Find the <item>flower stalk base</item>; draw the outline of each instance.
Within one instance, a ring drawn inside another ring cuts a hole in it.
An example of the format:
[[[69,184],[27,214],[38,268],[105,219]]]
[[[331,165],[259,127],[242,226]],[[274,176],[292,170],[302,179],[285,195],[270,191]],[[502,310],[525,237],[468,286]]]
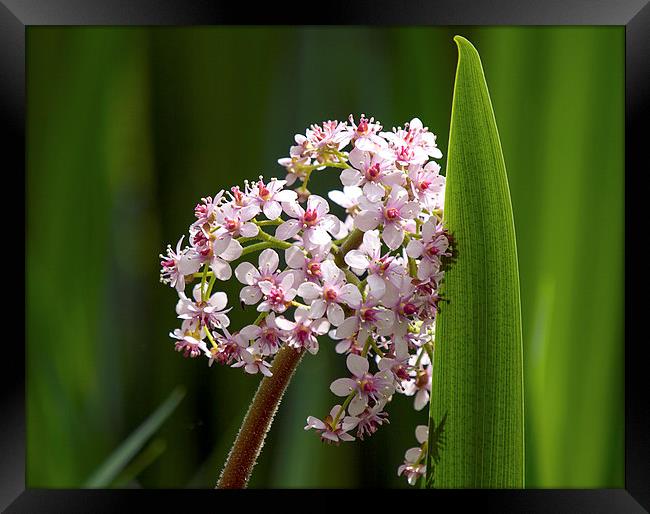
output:
[[[275,414],[287,387],[304,353],[288,346],[284,346],[275,356],[272,367],[273,376],[263,378],[244,419],[216,486],[217,489],[241,489],[246,487],[254,466],[263,446],[266,435],[270,428]]]

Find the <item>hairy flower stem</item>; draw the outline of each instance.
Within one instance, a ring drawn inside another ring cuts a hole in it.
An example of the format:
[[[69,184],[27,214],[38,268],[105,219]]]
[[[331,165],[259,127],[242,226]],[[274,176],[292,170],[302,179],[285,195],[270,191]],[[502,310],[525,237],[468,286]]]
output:
[[[272,368],[273,375],[262,379],[242,424],[216,486],[217,489],[240,489],[246,487],[254,466],[263,446],[265,438],[284,393],[304,353],[290,347],[286,346],[279,350],[273,361]]]

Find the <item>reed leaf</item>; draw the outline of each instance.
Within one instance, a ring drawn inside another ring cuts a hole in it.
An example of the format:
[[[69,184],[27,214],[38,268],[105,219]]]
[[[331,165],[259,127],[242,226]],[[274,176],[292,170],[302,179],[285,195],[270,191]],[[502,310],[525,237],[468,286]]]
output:
[[[147,442],[151,438],[174,411],[185,395],[185,387],[179,386],[174,389],[163,403],[133,432],[123,441],[87,480],[83,487],[88,488],[106,488],[115,480]]]
[[[524,483],[523,365],[519,277],[514,222],[506,170],[492,106],[479,54],[472,44],[463,37],[455,36],[459,56],[454,89],[446,176],[445,223],[453,236],[458,254],[455,264],[446,274],[443,295],[449,302],[443,304],[437,320],[432,384],[429,449],[426,486],[440,488],[522,488]]]

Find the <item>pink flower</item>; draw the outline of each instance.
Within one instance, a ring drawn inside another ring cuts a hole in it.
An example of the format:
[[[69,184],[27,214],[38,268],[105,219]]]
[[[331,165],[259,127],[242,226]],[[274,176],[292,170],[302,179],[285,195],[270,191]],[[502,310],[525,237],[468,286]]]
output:
[[[326,333],[330,326],[328,321],[324,318],[318,319],[310,319],[308,310],[302,307],[298,307],[294,313],[295,322],[291,322],[283,317],[276,318],[276,325],[286,333],[287,344],[291,347],[298,349],[305,349],[313,354],[317,354],[319,346],[317,337]]]
[[[291,186],[299,179],[304,181],[306,174],[305,167],[310,165],[310,160],[308,156],[295,155],[297,156],[292,155],[291,157],[278,159],[277,163],[286,168],[287,173],[286,178],[286,185]]]
[[[194,301],[187,298],[183,292],[179,293],[179,300],[176,307],[176,311],[180,319],[192,320],[202,326],[210,328],[220,328],[229,326],[230,321],[226,314],[230,309],[224,310],[227,304],[227,295],[223,292],[214,293],[207,301],[202,301],[201,288],[201,284],[197,284],[193,289],[193,293]]]
[[[294,284],[300,284],[306,280],[312,282],[319,282],[322,277],[322,271],[321,269],[323,261],[327,258],[327,254],[322,254],[315,251],[310,252],[312,257],[307,256],[304,250],[297,245],[293,245],[285,250],[285,260],[288,267],[292,269],[295,277]]]
[[[383,425],[384,423],[389,424],[388,413],[383,411],[386,401],[382,401],[371,407],[368,407],[358,416],[359,420],[357,427],[357,437],[362,440],[366,437],[373,434],[378,430],[379,426]]]
[[[350,130],[352,133],[352,140],[357,148],[363,151],[375,151],[379,148],[386,145],[386,141],[377,134],[382,130],[382,126],[378,122],[375,123],[374,117],[366,118],[365,114],[361,114],[358,126],[354,121],[353,115],[349,114],[349,121],[351,126]]]
[[[403,392],[402,384],[410,384],[411,380],[410,371],[411,367],[409,363],[410,355],[406,346],[402,340],[402,345],[396,345],[395,356],[385,357],[381,358],[378,364],[378,368],[382,371],[389,371],[393,374],[395,387],[399,392]]]
[[[335,216],[328,214],[329,210],[329,205],[325,199],[316,195],[310,195],[307,201],[307,210],[303,209],[297,202],[284,202],[282,205],[284,210],[287,215],[294,219],[288,220],[278,227],[276,231],[275,237],[281,240],[286,240],[295,236],[302,230],[304,245],[308,249],[331,243],[331,237],[329,233],[334,233],[338,231],[340,222]]]
[[[171,333],[176,350],[191,358],[204,354],[210,366],[215,362],[241,369],[249,374],[274,375],[270,358],[284,346],[317,354],[320,336],[327,335],[334,341],[336,353],[345,355],[349,374],[330,383],[331,392],[347,399],[343,406],[336,405],[323,420],[308,416],[306,430],[314,429],[325,442],[337,444],[367,437],[389,422],[386,408],[396,392],[413,397],[415,410],[423,410],[430,400],[434,334],[441,280],[455,256],[455,239],[442,227],[445,187],[439,164],[430,160],[442,157],[434,136],[416,117],[402,128],[383,133],[381,124],[363,115],[356,122],[351,114],[348,122],[328,121],[310,126],[303,134],[297,134],[286,158],[277,160],[287,171],[286,180],[260,178],[200,200],[194,210],[194,218],[189,228],[188,247],[183,248],[183,237],[161,257],[161,281],[178,289],[176,311],[183,324]],[[214,279],[227,280],[232,276],[231,262],[262,247],[257,263],[241,262],[235,267],[235,276],[242,285],[239,295],[242,305],[254,305],[261,314],[256,322],[231,333],[228,300],[223,291],[208,295],[205,288],[214,286]],[[329,191],[328,198],[346,210],[340,219],[332,214],[327,200],[300,187],[293,191],[285,188],[326,167],[339,167],[343,191]],[[397,473],[413,484],[425,473],[426,426],[418,426],[415,433],[421,447],[409,449]],[[355,229],[363,232],[362,244],[344,239]],[[200,280],[189,299],[185,294],[186,280]],[[261,231],[275,225],[275,239]],[[284,263],[274,248],[285,247]],[[209,285],[202,271],[211,270]],[[379,368],[371,370],[370,360]],[[267,221],[258,221],[262,212]]]
[[[282,276],[281,280],[275,281],[263,280],[257,283],[263,295],[263,301],[257,306],[257,311],[262,312],[267,312],[272,310],[276,312],[281,313],[285,311],[290,303],[295,298],[297,291],[291,286],[294,282],[294,275],[290,273]]]
[[[344,303],[350,305],[360,305],[362,298],[359,289],[353,284],[346,284],[345,275],[331,260],[323,261],[321,266],[322,280],[322,285],[312,282],[303,282],[298,289],[298,293],[305,301],[310,302],[310,310],[309,317],[314,318],[322,318],[327,312],[327,317],[331,324],[337,326],[344,321],[344,313],[339,303]]]
[[[358,249],[349,251],[344,258],[345,262],[359,275],[368,272],[367,282],[369,286],[371,294],[376,298],[381,298],[388,287],[392,286],[400,288],[406,275],[406,270],[403,263],[398,259],[388,254],[381,256],[381,242],[379,238],[379,234],[377,230],[373,230],[364,233],[363,242]]]
[[[224,194],[223,189],[215,195],[214,200],[211,196],[201,198],[201,202],[196,205],[194,212],[197,220],[192,224],[200,228],[206,228],[205,225],[210,226],[215,222],[217,213],[222,202],[222,198]]]
[[[444,273],[438,272],[430,278],[424,281],[414,280],[413,283],[416,289],[415,301],[418,307],[418,316],[423,322],[423,328],[434,323],[436,315],[438,311],[438,305],[442,298],[438,294],[438,283]]]
[[[350,337],[358,333],[358,341],[365,341],[369,334],[373,331],[378,335],[388,335],[392,332],[394,321],[394,313],[379,306],[379,301],[370,294],[361,304],[353,306],[355,310],[354,315],[345,319],[341,325],[337,328],[336,337],[341,339]]]
[[[383,305],[395,313],[395,326],[394,335],[404,336],[408,330],[409,323],[417,318],[419,307],[418,303],[414,297],[415,287],[409,280],[403,280],[401,287],[387,287],[386,292],[382,298]]]
[[[232,237],[252,237],[258,234],[259,228],[253,223],[249,221],[259,213],[259,207],[253,204],[241,208],[237,208],[231,204],[227,204],[220,209],[215,216],[218,227],[213,233],[218,237],[228,234]]]
[[[383,158],[381,155],[362,151],[355,147],[349,154],[349,160],[353,167],[345,169],[341,172],[340,179],[344,186],[362,186],[364,195],[372,202],[380,201],[385,195],[384,184],[391,187],[400,186],[404,183],[405,176],[404,173],[395,169],[394,162]]]
[[[237,259],[241,256],[243,249],[240,243],[229,234],[227,233],[220,236],[216,239],[210,242],[210,251],[212,256],[210,260],[210,268],[216,277],[221,280],[225,281],[230,279],[232,275],[232,271],[229,262]]]
[[[423,366],[411,372],[412,380],[402,384],[405,396],[411,396],[415,395],[414,404],[415,410],[420,411],[426,406],[429,401],[429,399],[431,388],[432,366]]]
[[[232,367],[240,367],[237,363],[241,362],[242,354],[248,346],[249,340],[252,336],[251,327],[258,328],[250,325],[238,332],[230,333],[226,328],[222,328],[223,334],[214,332],[215,343],[217,343],[216,347],[212,347],[204,352],[209,359],[209,367],[215,362],[221,364],[230,364],[234,359],[238,362]]]
[[[181,247],[184,236],[182,236],[178,242],[174,252],[169,244],[167,248],[167,255],[160,254],[161,262],[161,266],[160,281],[174,287],[180,292],[184,290],[185,286],[185,276],[198,272],[201,266],[201,259],[197,252],[193,249],[188,247],[181,251]]]
[[[217,347],[206,348],[204,352],[205,356],[208,357],[209,361],[208,365],[211,366],[215,362],[224,365],[229,364],[239,356],[241,349],[237,344],[232,342],[229,340],[216,337]]]
[[[414,485],[420,477],[424,475],[426,471],[426,463],[424,459],[423,451],[422,447],[414,447],[406,451],[404,463],[398,469],[398,476],[402,475],[406,476],[409,484]],[[420,425],[416,427],[416,437],[419,443],[422,445],[428,440],[428,427],[424,425]]]
[[[358,355],[362,353],[363,348],[363,344],[359,342],[358,338],[356,333],[350,336],[343,338],[339,338],[337,335],[337,330],[330,330],[329,336],[331,339],[336,340],[340,339],[340,341],[336,344],[335,349],[336,353],[341,354],[350,353],[354,353]]]
[[[406,251],[409,257],[416,258],[422,258],[418,267],[417,277],[421,280],[425,280],[439,272],[442,256],[451,256],[451,253],[447,251],[449,247],[449,242],[443,229],[442,225],[436,225],[436,217],[432,217],[422,225],[422,240],[412,239],[407,246]]]
[[[345,208],[347,215],[343,223],[340,224],[340,232],[333,235],[335,239],[341,239],[347,236],[350,231],[354,228],[354,220],[353,216],[359,211],[359,201],[363,193],[360,187],[354,186],[344,186],[342,191],[335,190],[328,193],[330,200],[342,207]]]
[[[414,219],[420,211],[420,207],[417,202],[408,200],[408,194],[406,190],[400,187],[395,187],[391,192],[385,204],[381,202],[366,202],[362,197],[360,204],[363,210],[355,217],[355,226],[364,232],[375,229],[378,225],[383,224],[382,239],[391,250],[395,250],[402,244],[404,237],[404,225],[405,221]]]
[[[264,184],[261,176],[259,180],[252,190],[251,195],[256,203],[260,206],[266,217],[270,220],[278,219],[282,212],[281,202],[294,202],[297,198],[297,192],[289,190],[282,190],[287,181],[283,180],[272,179],[268,184]]]
[[[250,194],[250,187],[247,181],[245,184],[245,190],[243,193],[238,186],[233,186],[227,194],[231,199],[231,204],[236,208],[243,208],[252,204],[253,203],[253,199]]]
[[[235,275],[240,283],[247,285],[240,292],[240,300],[247,305],[252,305],[258,303],[262,298],[264,294],[259,286],[260,282],[264,281],[276,283],[282,279],[277,271],[279,263],[279,255],[272,249],[265,249],[260,254],[258,259],[259,269],[249,262],[243,262],[239,264],[235,270]]]
[[[205,335],[205,330],[202,328],[198,330],[192,326],[195,326],[191,320],[185,320],[182,324],[182,328],[169,333],[170,337],[176,339],[175,350],[179,352],[182,352],[185,358],[197,358],[202,352],[206,351],[206,346],[202,339]]]
[[[424,167],[420,164],[413,164],[408,167],[408,176],[410,180],[411,190],[415,198],[425,207],[431,210],[442,207],[442,202],[444,198],[445,178],[444,176],[439,175],[440,165],[434,161],[430,161]]]
[[[387,399],[394,391],[392,375],[388,372],[384,371],[380,371],[374,375],[369,372],[369,364],[367,358],[354,354],[349,354],[346,361],[348,369],[352,374],[354,378],[340,378],[331,383],[330,389],[336,396],[347,396],[352,393],[357,393],[348,406],[350,414],[357,416],[365,410],[369,401],[373,401],[373,405]]]
[[[265,361],[263,356],[255,352],[251,347],[242,351],[240,355],[241,359],[240,361],[232,366],[234,368],[243,366],[245,371],[250,374],[260,373],[266,376],[272,376],[272,372],[270,370],[271,364]]]
[[[286,333],[277,326],[276,321],[275,314],[271,311],[264,319],[251,338],[255,340],[253,346],[256,352],[262,355],[272,355],[278,352],[281,345],[287,337]]]
[[[393,129],[393,132],[382,132],[380,135],[384,137],[389,143],[395,154],[395,158],[397,163],[405,167],[413,163],[423,163],[430,157],[438,159],[442,157],[442,152],[436,147],[436,136],[423,127],[422,122],[417,118],[413,118],[409,123],[405,124],[405,128]]]
[[[336,423],[334,421],[341,410],[341,405],[335,405],[331,410],[328,416],[323,421],[310,415],[307,419],[307,424],[304,428],[305,430],[314,429],[321,435],[321,439],[325,442],[338,444],[342,441],[353,441],[354,437],[347,433],[358,425],[358,418],[351,416],[340,416]]]
[[[302,155],[308,155],[320,162],[323,162],[331,151],[338,151],[347,145],[350,141],[352,136],[346,123],[328,120],[322,123],[321,125],[313,124],[306,131],[305,136],[296,135],[295,140],[298,145],[302,150]]]
[[[242,262],[235,269],[235,275],[242,284],[248,284],[239,293],[239,299],[247,305],[252,305],[258,303],[265,294],[260,286],[260,282],[270,282],[271,284],[278,285],[284,280],[287,275],[293,275],[291,271],[284,271],[281,273],[277,271],[280,260],[275,250],[268,248],[261,252],[258,259],[259,265],[259,270],[249,262]]]

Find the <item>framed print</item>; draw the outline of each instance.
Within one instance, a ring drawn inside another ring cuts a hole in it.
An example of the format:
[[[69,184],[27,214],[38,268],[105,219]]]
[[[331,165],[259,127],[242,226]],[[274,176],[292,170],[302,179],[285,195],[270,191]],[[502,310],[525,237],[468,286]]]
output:
[[[650,8],[643,0],[612,2],[448,2],[405,6],[385,1],[334,5],[317,18],[290,10],[189,2],[5,2],[0,6],[2,94],[8,177],[24,176],[24,342],[8,335],[3,365],[2,506],[9,512],[109,512],[159,503],[173,511],[198,498],[209,506],[228,496],[282,506],[294,494],[299,502],[375,488],[397,496],[417,494],[433,507],[477,504],[497,512],[645,512],[649,507],[647,377],[642,340],[634,331],[641,317],[639,252],[628,246],[638,235],[642,143],[647,97]]]

